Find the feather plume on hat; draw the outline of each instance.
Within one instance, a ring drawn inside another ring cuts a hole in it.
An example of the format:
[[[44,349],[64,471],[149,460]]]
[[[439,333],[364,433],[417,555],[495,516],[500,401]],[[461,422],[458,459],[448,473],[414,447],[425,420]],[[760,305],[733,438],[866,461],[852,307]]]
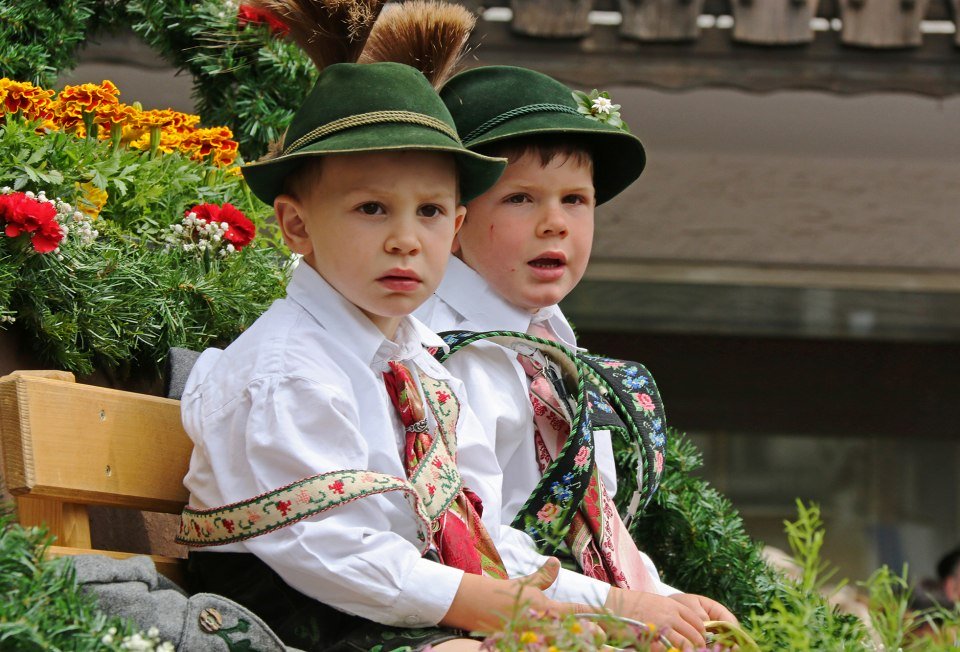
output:
[[[437,90],[454,74],[466,50],[466,45],[476,21],[475,16],[462,6],[443,2],[423,0],[409,0],[400,5],[392,6],[383,13],[375,23],[360,57],[360,64],[386,61],[406,64],[420,70]]]
[[[384,4],[383,0],[249,0],[249,4],[269,12],[289,28],[291,37],[311,59],[320,71],[335,63],[356,63]]]

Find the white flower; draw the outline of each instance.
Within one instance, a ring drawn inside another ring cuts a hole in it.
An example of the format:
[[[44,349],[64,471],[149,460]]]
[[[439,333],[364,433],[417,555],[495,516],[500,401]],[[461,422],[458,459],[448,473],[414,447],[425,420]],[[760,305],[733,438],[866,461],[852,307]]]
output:
[[[151,638],[155,638],[159,637],[159,629],[155,626],[151,627],[147,630],[147,636]]]
[[[105,645],[109,645],[113,643],[113,635],[109,634],[105,634],[101,639],[101,642]]]
[[[592,107],[595,111],[599,113],[610,114],[612,107],[612,101],[605,97],[600,96],[593,100]]]

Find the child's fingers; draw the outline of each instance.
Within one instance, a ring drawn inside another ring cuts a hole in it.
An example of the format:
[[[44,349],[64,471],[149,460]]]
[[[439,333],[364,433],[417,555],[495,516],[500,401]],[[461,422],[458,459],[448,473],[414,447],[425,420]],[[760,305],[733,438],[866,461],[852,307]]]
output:
[[[517,581],[541,590],[549,588],[556,580],[558,576],[560,568],[560,561],[551,556],[538,570],[524,577],[518,579]]]

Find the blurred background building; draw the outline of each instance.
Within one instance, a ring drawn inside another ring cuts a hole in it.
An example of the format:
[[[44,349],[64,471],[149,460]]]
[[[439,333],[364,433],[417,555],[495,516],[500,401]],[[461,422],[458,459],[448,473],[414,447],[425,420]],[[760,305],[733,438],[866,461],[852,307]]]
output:
[[[563,304],[586,346],[605,354],[642,361],[657,378],[672,426],[689,434],[705,453],[705,476],[735,502],[754,537],[783,548],[782,521],[795,515],[794,498],[820,502],[827,525],[826,555],[852,579],[863,579],[880,564],[909,565],[914,578],[932,574],[938,556],[960,542],[960,46],[955,0],[492,0],[466,3],[481,14],[467,66],[504,63],[537,68],[583,90],[606,89],[648,149],[648,170],[631,189],[599,210],[593,260],[583,283]],[[89,45],[64,83],[111,80],[147,108],[192,109],[190,76],[178,74],[130,34],[116,34]]]

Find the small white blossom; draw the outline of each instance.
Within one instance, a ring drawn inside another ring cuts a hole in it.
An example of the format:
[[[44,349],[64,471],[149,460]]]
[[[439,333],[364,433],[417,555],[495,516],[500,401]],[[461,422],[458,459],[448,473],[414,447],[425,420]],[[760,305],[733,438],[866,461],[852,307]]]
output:
[[[609,99],[601,96],[593,100],[592,108],[599,113],[610,114],[612,107],[613,102]]]

